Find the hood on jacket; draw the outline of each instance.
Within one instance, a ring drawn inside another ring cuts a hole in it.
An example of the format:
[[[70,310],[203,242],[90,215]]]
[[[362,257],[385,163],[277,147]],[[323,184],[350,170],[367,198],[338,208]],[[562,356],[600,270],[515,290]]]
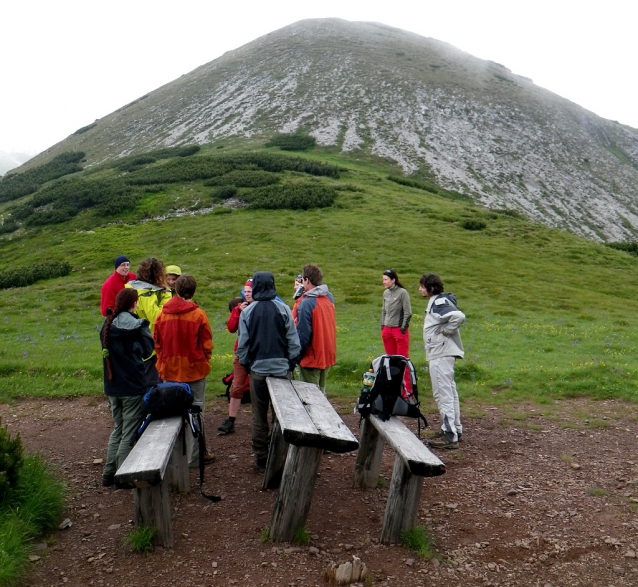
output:
[[[133,330],[139,328],[148,323],[147,319],[141,319],[127,311],[125,311],[117,315],[112,321],[112,325],[121,330]]]
[[[137,279],[128,282],[128,285],[137,290],[145,289],[149,289],[155,291],[164,291],[165,289],[164,287],[149,283],[142,280]]]
[[[331,292],[329,290],[327,285],[321,284],[304,293],[304,297],[317,297],[328,296],[332,298]]]
[[[252,296],[254,301],[264,301],[273,300],[276,296],[276,292],[274,278],[273,274],[270,272],[260,271],[262,272],[256,272],[253,277],[253,287]]]
[[[167,301],[164,305],[162,309],[163,313],[168,314],[183,314],[194,311],[198,308],[197,304],[193,302],[187,301],[179,297],[174,297]]]

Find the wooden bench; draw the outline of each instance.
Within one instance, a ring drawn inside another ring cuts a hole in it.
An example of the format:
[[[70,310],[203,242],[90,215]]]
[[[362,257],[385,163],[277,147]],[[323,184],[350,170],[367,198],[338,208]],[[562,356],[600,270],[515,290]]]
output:
[[[183,418],[179,416],[152,420],[142,435],[116,473],[115,483],[134,487],[135,525],[152,527],[156,529],[155,543],[169,548],[174,545],[169,489],[187,493],[190,487],[188,463],[184,450]]]
[[[359,443],[316,384],[277,378],[267,377],[267,383],[276,419],[273,427],[266,469],[262,485],[264,489],[279,487],[271,519],[269,530],[270,539],[274,541],[292,541],[295,530],[305,525],[322,456],[325,450],[336,453],[349,452],[358,449]]]
[[[384,443],[385,441],[396,454],[380,540],[384,543],[398,543],[402,532],[410,529],[415,525],[423,483],[423,477],[432,477],[445,473],[445,464],[429,450],[401,420],[394,416],[385,422],[373,415],[363,421],[355,467],[354,486],[358,488],[377,487]]]

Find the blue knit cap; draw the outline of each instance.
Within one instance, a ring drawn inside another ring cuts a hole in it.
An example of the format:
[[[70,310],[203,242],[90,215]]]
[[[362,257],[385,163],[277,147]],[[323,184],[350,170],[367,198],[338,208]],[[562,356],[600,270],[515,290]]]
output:
[[[131,263],[130,262],[129,258],[124,255],[121,255],[116,258],[114,262],[115,264],[115,269],[117,269],[121,264],[127,262]]]

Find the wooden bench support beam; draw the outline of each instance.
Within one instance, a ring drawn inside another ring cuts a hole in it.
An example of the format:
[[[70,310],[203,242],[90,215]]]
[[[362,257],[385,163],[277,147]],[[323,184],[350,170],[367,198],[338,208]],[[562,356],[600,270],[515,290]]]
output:
[[[272,428],[267,465],[262,484],[262,489],[274,489],[279,487],[281,480],[286,460],[289,445],[284,439],[279,422],[276,417]]]
[[[381,538],[381,543],[396,543],[400,542],[402,532],[411,529],[416,523],[418,509],[423,483],[423,477],[412,474],[402,459],[397,457],[394,462],[394,466],[383,523]]]
[[[166,472],[166,481],[172,491],[183,493],[189,493],[190,489],[190,481],[188,463],[185,451],[185,436],[186,430],[184,426],[173,448]]]
[[[276,542],[291,541],[296,530],[305,525],[323,452],[323,449],[290,445],[280,486],[272,514],[269,532],[270,539]]]
[[[172,548],[174,544],[171,515],[170,502],[168,483],[162,482],[157,485],[135,488],[134,493],[135,523],[136,527],[145,526],[155,528],[156,532],[154,542],[156,544],[168,548]]]
[[[377,487],[384,444],[383,438],[379,433],[377,429],[372,425],[368,419],[364,419],[362,424],[359,448],[355,465],[354,488],[372,488]]]

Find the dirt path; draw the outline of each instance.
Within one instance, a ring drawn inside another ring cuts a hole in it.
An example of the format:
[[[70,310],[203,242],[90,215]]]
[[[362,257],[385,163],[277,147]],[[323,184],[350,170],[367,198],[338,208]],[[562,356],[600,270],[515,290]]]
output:
[[[461,451],[439,454],[448,467],[445,476],[425,480],[419,522],[430,526],[437,541],[440,561],[423,562],[403,547],[377,544],[394,457],[385,450],[380,488],[364,491],[351,488],[355,454],[324,456],[307,524],[313,537],[309,548],[262,543],[261,532],[268,523],[276,492],[260,490],[260,475],[252,469],[249,433],[249,408],[239,413],[236,433],[224,437],[210,436],[209,443],[218,461],[207,469],[206,490],[225,496],[222,502],[212,505],[194,491],[188,496],[173,496],[175,549],[157,549],[146,557],[132,553],[122,542],[132,526],[133,505],[131,491],[101,488],[101,466],[92,462],[103,457],[111,423],[105,400],[84,398],[74,400],[31,400],[0,406],[0,417],[12,433],[20,431],[28,452],[40,451],[60,472],[70,488],[67,512],[74,526],[57,533],[48,548],[37,551],[41,558],[34,563],[27,585],[120,586],[251,585],[324,586],[323,573],[330,562],[344,563],[356,553],[372,571],[373,585],[448,585],[628,586],[638,584],[638,427],[634,408],[611,402],[592,404],[573,402],[563,404],[563,411],[610,414],[603,419],[577,428],[570,417],[545,419],[531,409],[520,408],[528,417],[513,427],[505,427],[499,410],[491,409],[480,419],[467,420]],[[216,430],[226,405],[213,402],[205,415],[209,432]],[[358,437],[357,419],[347,414],[344,418]],[[194,471],[191,487],[197,487]]]

